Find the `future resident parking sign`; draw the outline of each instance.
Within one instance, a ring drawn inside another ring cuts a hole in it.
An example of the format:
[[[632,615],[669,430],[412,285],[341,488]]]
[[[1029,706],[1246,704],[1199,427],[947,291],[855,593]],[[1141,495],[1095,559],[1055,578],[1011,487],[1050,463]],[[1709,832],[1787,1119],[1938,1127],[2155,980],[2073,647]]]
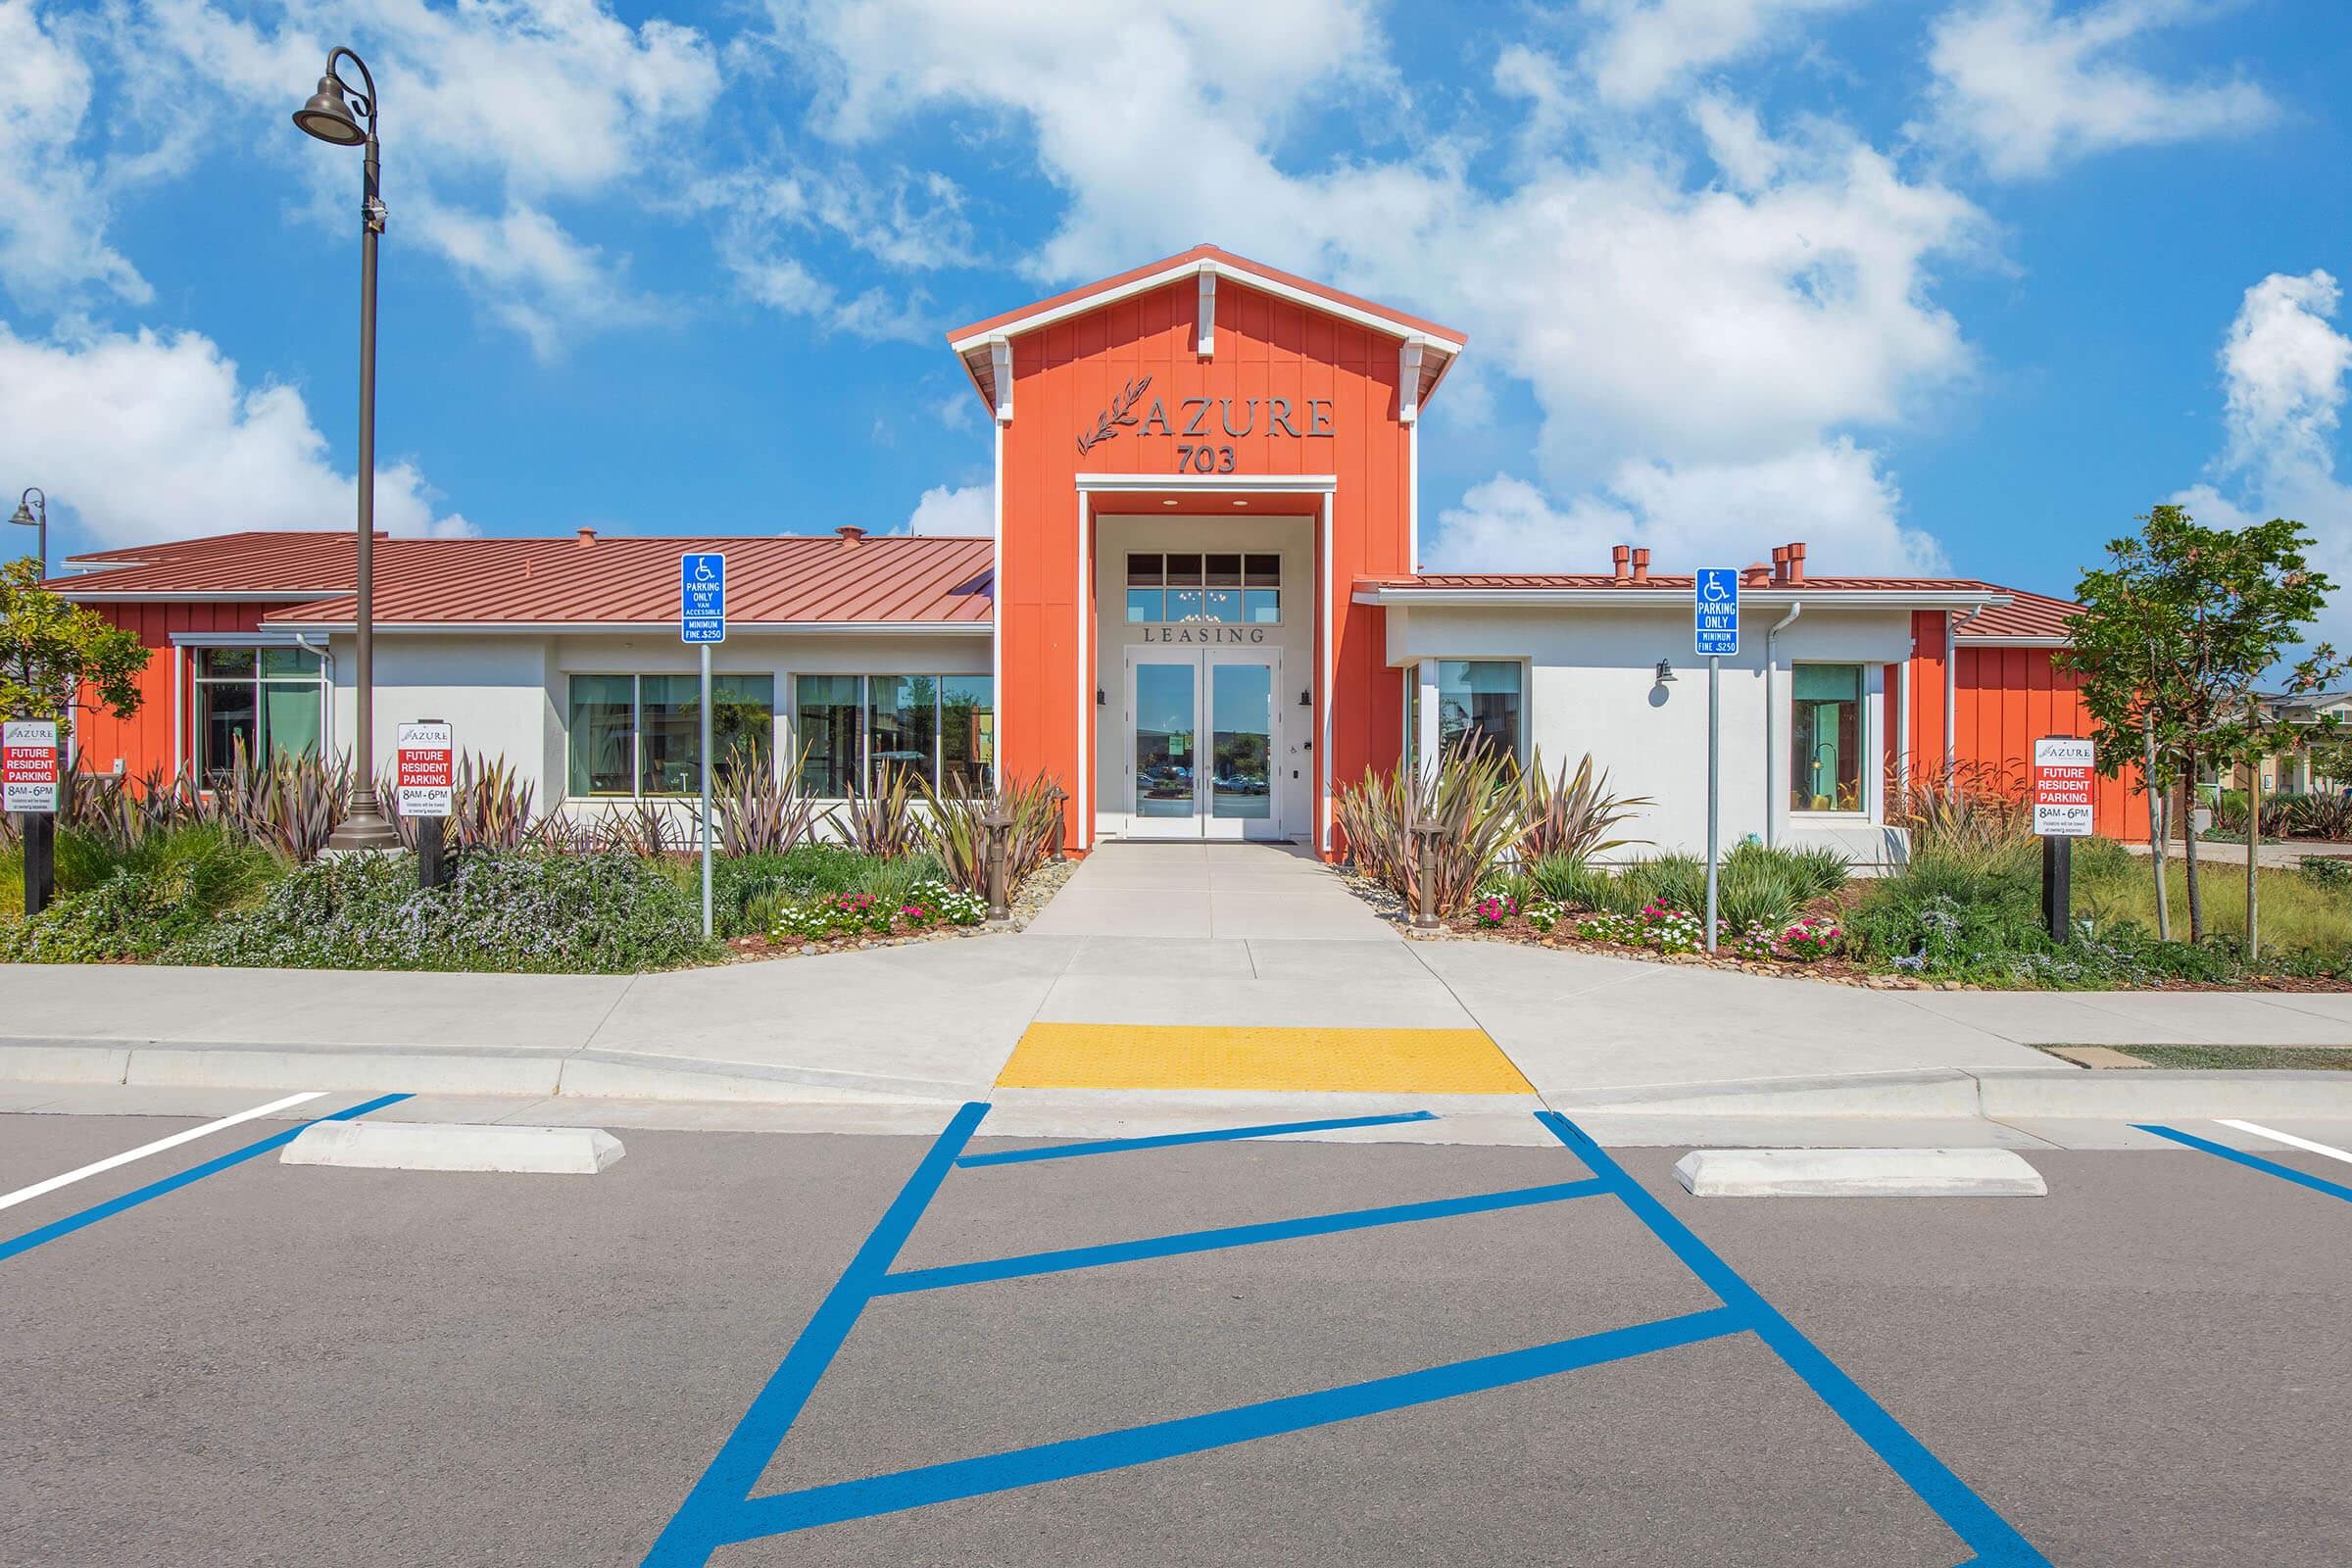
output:
[[[1697,571],[1694,589],[1694,651],[1700,657],[1736,657],[1739,650],[1739,572],[1730,568],[1702,568]]]
[[[687,644],[722,643],[726,634],[725,585],[725,556],[719,553],[687,553],[681,557],[681,641]]]

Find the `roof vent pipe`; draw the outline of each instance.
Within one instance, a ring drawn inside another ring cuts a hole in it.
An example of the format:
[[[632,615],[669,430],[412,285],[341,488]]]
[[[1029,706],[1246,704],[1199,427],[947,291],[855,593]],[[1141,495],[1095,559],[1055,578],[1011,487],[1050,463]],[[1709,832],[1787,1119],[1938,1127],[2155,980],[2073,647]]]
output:
[[[1788,552],[1787,546],[1773,548],[1771,555],[1771,579],[1774,584],[1785,584],[1788,580]]]
[[[576,530],[577,537],[576,541],[578,545],[585,546],[592,544],[596,537],[596,530],[592,527],[581,527]]]
[[[856,546],[865,535],[867,530],[857,525],[840,525],[834,531],[840,537],[846,547]]]
[[[1788,559],[1788,582],[1792,585],[1802,585],[1805,581],[1805,563],[1807,547],[1803,541],[1789,543],[1786,548]]]
[[[1646,585],[1649,579],[1650,549],[1638,547],[1631,552],[1632,565],[1631,582],[1640,585]]]
[[[1773,575],[1773,568],[1762,562],[1750,563],[1742,571],[1743,587],[1765,587]]]
[[[1629,568],[1630,547],[1624,544],[1619,544],[1612,547],[1612,573],[1614,581],[1623,582],[1629,577]]]

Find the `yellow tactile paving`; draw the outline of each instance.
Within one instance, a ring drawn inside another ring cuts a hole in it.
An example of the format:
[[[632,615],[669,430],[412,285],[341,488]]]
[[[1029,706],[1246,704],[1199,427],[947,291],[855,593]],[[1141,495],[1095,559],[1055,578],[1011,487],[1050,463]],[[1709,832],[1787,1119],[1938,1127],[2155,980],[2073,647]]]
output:
[[[1527,1095],[1534,1090],[1486,1033],[1476,1029],[1242,1027],[1032,1023],[1024,1034],[997,1081],[999,1087],[1044,1089],[1243,1090],[1273,1092],[1336,1092]]]

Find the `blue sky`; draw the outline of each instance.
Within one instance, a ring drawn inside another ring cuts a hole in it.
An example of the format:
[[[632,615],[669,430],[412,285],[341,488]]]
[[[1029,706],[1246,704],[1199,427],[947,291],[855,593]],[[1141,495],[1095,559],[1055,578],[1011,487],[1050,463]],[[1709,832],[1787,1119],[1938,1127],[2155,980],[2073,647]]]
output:
[[[1597,569],[1614,540],[1650,544],[1662,566],[1743,561],[1805,537],[1815,570],[1942,569],[2058,593],[2134,513],[2182,495],[2208,519],[2300,515],[2339,577],[2352,579],[2352,490],[2337,478],[2351,343],[2336,282],[2352,270],[2352,132],[2338,104],[2352,70],[2352,14],[2324,0],[1660,0],[1396,8],[1340,0],[1194,0],[1180,8],[932,0],[643,4],[590,0],[110,5],[0,0],[0,487],[50,490],[61,551],[228,528],[344,523],[353,463],[358,157],[305,139],[287,121],[337,40],[366,55],[382,87],[386,167],[378,508],[402,531],[969,529],[986,520],[987,430],[942,330],[1204,239],[1465,327],[1472,346],[1428,416],[1422,483],[1433,564]]]

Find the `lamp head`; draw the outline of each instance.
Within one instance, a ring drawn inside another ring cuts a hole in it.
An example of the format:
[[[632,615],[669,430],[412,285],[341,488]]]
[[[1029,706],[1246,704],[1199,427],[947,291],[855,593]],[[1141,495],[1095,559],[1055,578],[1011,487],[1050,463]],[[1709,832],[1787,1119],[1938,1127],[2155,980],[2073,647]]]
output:
[[[37,526],[36,520],[27,505],[22,500],[10,520],[13,524],[28,526]]]
[[[1656,664],[1654,674],[1654,683],[1662,685],[1676,682],[1677,678],[1668,660],[1662,659]]]
[[[330,74],[319,78],[317,91],[292,117],[297,126],[317,139],[338,146],[358,146],[367,141],[368,133],[359,122],[345,97],[341,83]]]

